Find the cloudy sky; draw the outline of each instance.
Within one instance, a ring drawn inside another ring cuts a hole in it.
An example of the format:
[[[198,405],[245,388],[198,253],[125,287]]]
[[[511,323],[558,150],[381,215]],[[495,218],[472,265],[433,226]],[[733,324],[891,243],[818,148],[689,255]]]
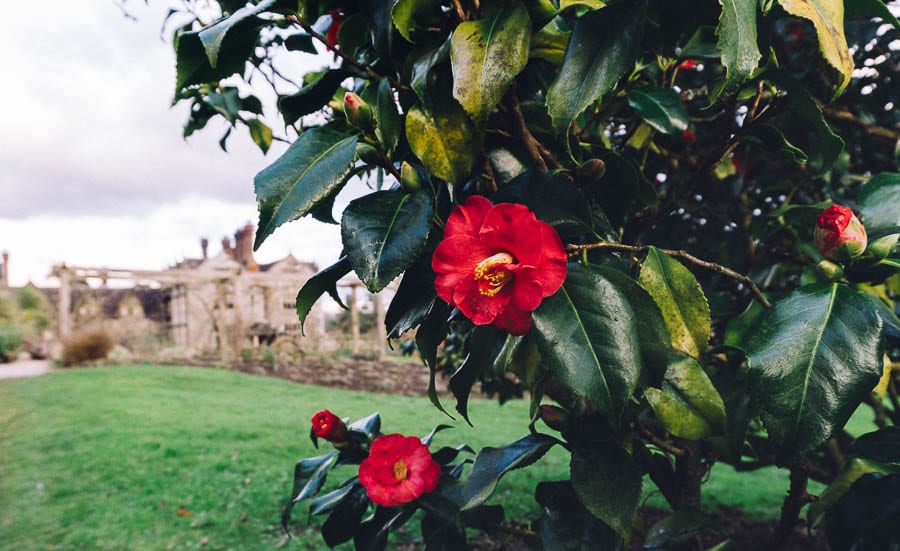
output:
[[[257,222],[252,178],[284,150],[276,146],[264,157],[241,128],[229,141],[229,153],[222,152],[216,143],[226,127],[209,128],[185,141],[180,137],[188,106],[170,107],[174,85],[174,55],[169,44],[160,39],[160,26],[167,7],[167,0],[128,1],[128,10],[138,21],[125,18],[114,0],[51,0],[42,4],[41,16],[26,2],[9,3],[0,24],[0,51],[6,52],[0,102],[4,107],[0,132],[0,250],[9,250],[11,284],[55,285],[47,274],[54,263],[65,262],[71,265],[153,269],[163,268],[182,258],[200,256],[199,237],[209,237],[212,255],[219,251],[221,238],[248,222]],[[258,262],[273,261],[289,253],[325,266],[335,259],[340,249],[339,228],[304,219],[281,227],[256,253]],[[324,64],[325,58],[296,60],[295,69]],[[360,190],[350,190],[339,204]]]

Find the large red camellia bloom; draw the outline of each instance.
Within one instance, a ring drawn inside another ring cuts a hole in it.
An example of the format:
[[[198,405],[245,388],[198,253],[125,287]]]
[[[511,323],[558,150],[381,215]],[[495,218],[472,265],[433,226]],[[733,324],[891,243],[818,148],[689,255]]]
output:
[[[380,436],[372,443],[368,457],[359,466],[359,478],[369,497],[374,503],[384,506],[395,506],[412,501],[424,494],[430,493],[436,488],[441,471],[439,464],[433,459],[427,447],[417,437],[393,434]]]
[[[521,335],[529,331],[531,320],[530,312],[536,309],[544,298],[553,294],[561,287],[566,275],[567,257],[561,238],[550,225],[536,219],[535,214],[522,204],[503,203],[495,205],[483,197],[472,196],[454,210],[448,218],[443,239],[435,250],[432,260],[437,294],[445,301],[455,306],[476,325],[493,324],[515,335]]]

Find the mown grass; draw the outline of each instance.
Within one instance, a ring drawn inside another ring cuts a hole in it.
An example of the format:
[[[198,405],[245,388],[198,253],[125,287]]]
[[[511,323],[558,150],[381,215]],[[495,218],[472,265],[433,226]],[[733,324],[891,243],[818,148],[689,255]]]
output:
[[[82,369],[30,379],[0,381],[0,549],[268,549],[286,543],[279,519],[296,459],[318,453],[308,440],[308,419],[323,407],[355,419],[379,410],[385,431],[420,435],[449,420],[422,398],[408,398],[313,387],[215,369],[141,366]],[[726,466],[716,466],[705,490],[705,504],[740,505],[752,517],[773,517],[788,486],[787,473],[773,469],[738,475]],[[455,430],[439,433],[434,445],[469,443],[473,448],[510,442],[526,433],[527,405],[523,400],[500,407],[488,400],[471,400],[470,411],[474,429],[457,420]],[[556,448],[537,464],[504,477],[492,501],[503,504],[512,519],[536,518],[538,510],[532,498],[536,481],[566,477],[567,455]],[[286,545],[291,549],[322,549],[315,523]],[[299,525],[305,525],[305,505],[294,513]],[[348,470],[333,476],[334,483],[352,475]],[[656,495],[648,503],[662,503]]]

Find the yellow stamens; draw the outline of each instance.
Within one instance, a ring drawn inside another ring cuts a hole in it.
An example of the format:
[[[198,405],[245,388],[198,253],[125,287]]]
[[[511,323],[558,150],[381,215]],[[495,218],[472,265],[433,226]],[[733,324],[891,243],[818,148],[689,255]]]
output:
[[[483,260],[475,267],[474,276],[477,281],[483,281],[488,285],[484,286],[479,285],[479,293],[486,296],[495,296],[511,278],[512,273],[500,267],[513,263],[514,259],[509,253],[501,252],[493,255]]]
[[[393,466],[393,473],[395,477],[399,482],[406,479],[408,474],[408,470],[406,464],[402,460],[398,460]]]

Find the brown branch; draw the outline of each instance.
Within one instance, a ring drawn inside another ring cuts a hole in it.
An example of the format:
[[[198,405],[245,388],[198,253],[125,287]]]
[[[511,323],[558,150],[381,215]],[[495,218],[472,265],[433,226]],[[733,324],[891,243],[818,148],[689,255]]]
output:
[[[900,140],[900,133],[891,130],[886,128],[870,124],[858,118],[852,113],[848,111],[839,110],[832,108],[827,108],[822,111],[828,118],[834,121],[844,122],[862,129],[867,134],[895,141]]]
[[[400,173],[394,165],[381,143],[376,141],[375,146],[377,151],[381,157],[384,163],[384,167],[395,177],[398,183],[402,184],[402,177]]]
[[[875,414],[875,418],[874,422],[879,429],[883,429],[889,427],[888,419],[889,417],[885,408],[880,398],[874,392],[869,394],[865,401],[873,410]]]
[[[779,524],[773,537],[773,547],[778,548],[786,544],[799,520],[799,513],[806,504],[813,502],[815,498],[808,493],[807,488],[809,476],[808,468],[803,463],[791,467],[790,482],[790,488],[783,504]]]
[[[488,179],[488,184],[489,192],[494,193],[498,191],[498,187],[494,175],[490,160],[486,155],[482,156],[483,170],[483,175]]]
[[[682,250],[678,250],[658,248],[658,250],[670,256],[684,260],[702,268],[718,273],[747,285],[761,305],[768,309],[772,306],[754,282],[747,276],[722,265],[700,259]],[[574,257],[586,250],[607,250],[637,254],[643,254],[649,250],[650,246],[637,246],[604,241],[596,243],[579,245],[568,245],[569,256]]]
[[[514,131],[517,137],[525,148],[527,153],[537,167],[542,171],[547,172],[548,168],[540,151],[539,144],[527,127],[515,89],[514,84],[504,100],[504,104],[511,115],[513,119]]]
[[[666,440],[661,438],[644,426],[639,423],[635,424],[641,434],[660,449],[677,457],[682,457],[686,455],[686,451],[685,450]]]

